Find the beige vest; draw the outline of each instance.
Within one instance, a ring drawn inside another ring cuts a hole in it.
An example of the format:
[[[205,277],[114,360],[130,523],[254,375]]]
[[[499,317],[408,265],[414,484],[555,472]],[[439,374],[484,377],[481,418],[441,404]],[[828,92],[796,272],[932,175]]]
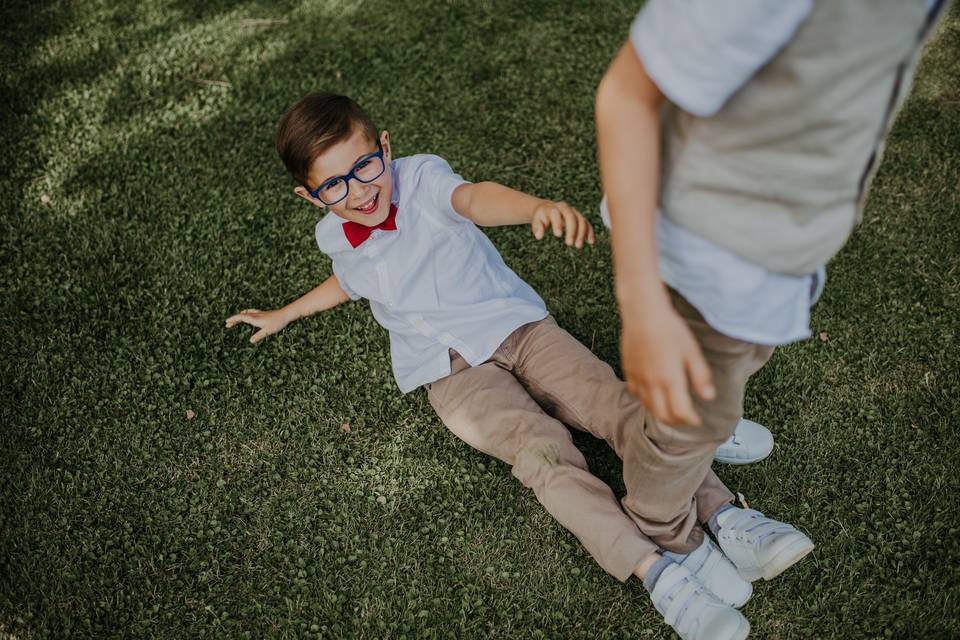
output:
[[[859,219],[863,202],[882,152],[883,140],[908,89],[924,36],[928,31],[928,0],[818,0],[793,39],[713,116],[700,119],[669,105],[663,116],[661,207],[665,215],[678,224],[773,271],[796,275],[809,274],[839,251]]]

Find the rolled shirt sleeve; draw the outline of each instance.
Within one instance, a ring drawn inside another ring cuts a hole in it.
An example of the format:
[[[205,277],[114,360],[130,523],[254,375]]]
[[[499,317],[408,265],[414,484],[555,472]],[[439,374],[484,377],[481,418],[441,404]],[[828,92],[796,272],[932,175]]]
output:
[[[437,214],[451,221],[460,223],[467,222],[472,224],[469,220],[459,215],[454,208],[452,202],[452,195],[456,188],[469,182],[454,172],[446,160],[438,156],[428,155],[419,167],[418,188],[423,190],[431,206],[429,208],[431,214]]]
[[[347,283],[347,275],[342,264],[338,259],[338,255],[351,249],[349,243],[346,239],[342,227],[344,221],[331,212],[325,215],[317,224],[315,230],[315,238],[319,249],[331,259],[332,271],[337,278],[339,285],[352,301],[362,298]]]
[[[699,117],[707,117],[718,112],[732,95],[789,42],[812,9],[812,0],[649,0],[633,22],[630,33],[630,41],[648,74],[665,96],[681,109]]]
[[[346,284],[346,275],[341,266],[336,259],[332,259],[332,269],[334,274],[337,278],[340,287],[348,296],[352,300],[358,300],[362,297]]]

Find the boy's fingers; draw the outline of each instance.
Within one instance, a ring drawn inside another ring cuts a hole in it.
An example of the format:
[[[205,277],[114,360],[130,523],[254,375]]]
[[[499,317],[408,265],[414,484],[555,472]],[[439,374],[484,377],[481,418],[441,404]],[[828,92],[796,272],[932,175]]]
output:
[[[578,226],[575,244],[578,249],[583,247],[584,241],[587,236],[589,228],[589,223],[581,215],[578,219]]]
[[[578,228],[578,222],[577,217],[569,206],[561,203],[558,208],[559,208],[562,216],[565,229],[565,244],[570,245],[574,243]]]
[[[533,234],[537,240],[541,240],[543,238],[545,229],[545,222],[544,217],[539,214],[537,214],[531,224],[532,228]]]
[[[228,327],[232,326],[240,322],[252,323],[252,318],[251,314],[260,312],[255,309],[246,309],[228,318],[226,321]]]
[[[675,426],[700,426],[700,419],[694,408],[687,388],[685,376],[679,381],[674,380],[667,390],[670,407],[671,424]]]
[[[659,387],[652,387],[642,396],[645,396],[645,403],[649,409],[659,421],[664,422],[668,424],[672,424],[667,407],[664,395]]]
[[[572,245],[577,237],[577,216],[573,215],[573,212],[568,209],[563,209],[563,224],[566,228],[567,236],[563,241],[567,243],[567,245]]]
[[[595,233],[593,228],[591,224],[587,222],[588,231],[587,232],[587,242],[591,245],[595,244]]]
[[[563,217],[559,211],[555,208],[550,210],[550,219],[554,234],[557,237],[561,237],[563,233]]]
[[[626,384],[628,392],[632,395],[640,400],[643,405],[649,409],[649,399],[647,395],[641,387],[641,386],[628,377]]]
[[[637,377],[627,374],[626,379],[626,384],[629,392],[640,400],[644,405],[649,408],[650,395],[647,388],[639,382]]]
[[[240,313],[232,316],[226,320],[226,327],[229,328],[235,325],[240,322],[249,322],[249,317],[244,313]]]
[[[685,367],[691,383],[696,393],[704,400],[710,401],[714,399],[716,393],[712,379],[712,373],[702,354],[698,352],[689,356],[685,364]]]
[[[250,342],[254,344],[258,342],[268,335],[267,329],[260,329],[250,338]]]

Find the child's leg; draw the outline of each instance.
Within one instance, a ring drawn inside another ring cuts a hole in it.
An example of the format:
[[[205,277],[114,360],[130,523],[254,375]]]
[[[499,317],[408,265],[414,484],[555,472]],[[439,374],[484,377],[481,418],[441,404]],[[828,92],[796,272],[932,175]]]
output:
[[[815,546],[808,537],[790,525],[765,517],[762,513],[730,507],[732,497],[710,469],[715,447],[730,436],[741,415],[746,382],[771,356],[774,349],[733,339],[714,331],[682,297],[673,293],[674,305],[694,334],[712,371],[718,398],[710,403],[694,398],[694,403],[703,423],[700,427],[674,427],[660,423],[647,416],[639,428],[627,428],[610,421],[607,429],[613,429],[624,461],[624,475],[628,493],[623,503],[642,531],[663,548],[680,553],[690,553],[702,543],[703,535],[695,521],[709,522],[724,552],[746,580],[773,578],[811,552]],[[553,376],[560,365],[546,362],[541,365]],[[529,372],[530,366],[520,357],[520,370]],[[584,356],[577,370],[586,370],[589,364]],[[597,392],[598,403],[613,400]],[[553,352],[561,349],[543,349],[541,344],[536,353]]]
[[[671,292],[674,306],[694,335],[711,370],[716,393],[715,400],[707,402],[691,392],[695,408],[703,423],[696,427],[667,425],[653,419],[647,420],[644,437],[635,440],[625,455],[625,469],[629,465],[632,484],[645,489],[629,496],[625,504],[634,516],[640,528],[663,547],[672,550],[687,551],[698,541],[690,536],[684,524],[698,515],[709,517],[718,505],[708,505],[698,510],[697,501],[692,498],[705,477],[711,474],[710,468],[716,447],[730,436],[743,412],[743,400],[747,380],[768,361],[773,352],[773,347],[754,344],[723,335],[711,328],[697,311],[676,292]]]
[[[656,495],[662,488],[657,477],[645,477],[636,473],[637,451],[649,445],[648,430],[657,426],[640,402],[626,390],[626,386],[615,374],[611,367],[599,359],[586,347],[549,318],[530,326],[517,354],[517,377],[530,393],[549,413],[565,423],[587,431],[606,440],[624,461],[624,478],[628,493],[623,503],[635,518],[639,515],[632,508],[637,495]],[[686,552],[694,549],[702,542],[703,532],[695,523],[705,523],[717,508],[733,501],[733,496],[708,466],[691,495],[686,497],[687,509],[675,525],[679,531],[668,538],[678,537],[690,543],[686,549],[675,546],[670,550]]]
[[[427,386],[430,402],[449,429],[468,444],[511,465],[513,474],[525,485],[533,490],[541,503],[561,524],[575,535],[603,569],[624,582],[656,548],[639,530],[636,525],[622,510],[610,488],[590,473],[581,452],[574,446],[569,432],[564,425],[546,414],[511,373],[510,350],[501,348],[490,362],[469,368],[459,356],[455,356],[452,374]]]

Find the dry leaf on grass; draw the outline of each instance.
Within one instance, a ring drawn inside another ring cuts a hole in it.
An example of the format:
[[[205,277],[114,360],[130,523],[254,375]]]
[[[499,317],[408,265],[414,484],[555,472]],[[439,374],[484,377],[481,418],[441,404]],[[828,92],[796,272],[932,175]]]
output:
[[[191,420],[195,417],[195,413],[192,409],[188,409],[185,414],[187,420]]]
[[[341,424],[340,429],[344,432],[349,432],[351,428],[351,426],[349,422],[345,422]]]

